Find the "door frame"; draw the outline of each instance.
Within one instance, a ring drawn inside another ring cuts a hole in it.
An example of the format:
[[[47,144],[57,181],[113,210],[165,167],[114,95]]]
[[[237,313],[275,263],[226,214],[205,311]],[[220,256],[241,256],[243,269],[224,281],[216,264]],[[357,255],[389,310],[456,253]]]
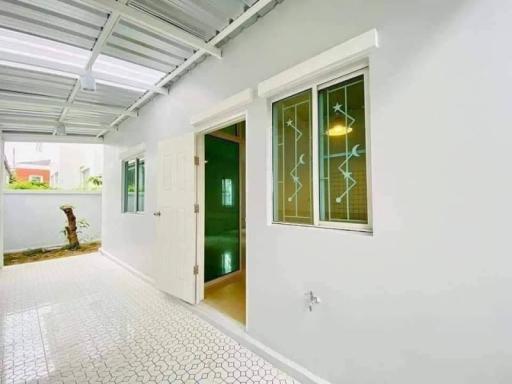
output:
[[[196,177],[196,200],[199,205],[199,211],[197,215],[196,258],[196,262],[198,266],[196,297],[196,302],[199,303],[204,300],[204,292],[205,288],[204,275],[205,269],[204,260],[205,234],[204,230],[205,222],[205,143],[204,137],[208,134],[227,127],[231,125],[245,121],[245,142],[247,142],[247,130],[248,125],[247,121],[247,111],[243,111],[212,123],[209,125],[205,125],[196,131],[196,156],[198,159]],[[248,271],[247,232],[245,238],[245,261],[246,295],[246,315],[245,328],[248,329],[248,300],[247,289]],[[245,177],[245,187],[243,191],[245,198],[245,205],[247,208],[247,155],[243,170]],[[247,154],[247,145],[245,150]],[[241,187],[239,192],[242,193]],[[242,168],[240,164],[240,172]]]

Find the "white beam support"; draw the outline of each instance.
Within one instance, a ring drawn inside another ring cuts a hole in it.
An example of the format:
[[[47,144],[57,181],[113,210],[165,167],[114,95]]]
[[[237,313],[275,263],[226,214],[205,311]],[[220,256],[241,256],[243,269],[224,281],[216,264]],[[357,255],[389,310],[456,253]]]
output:
[[[214,46],[218,44],[226,38],[260,12],[275,0],[260,0],[248,9],[241,15],[225,28],[216,35],[208,44]]]
[[[208,46],[213,47],[220,43],[230,35],[253,17],[255,16],[271,3],[275,0],[260,0],[256,3],[224,29],[208,43]],[[162,87],[185,72],[207,53],[207,51],[200,49],[191,56],[185,62],[170,73],[157,83],[155,86]],[[147,93],[140,98],[131,106],[126,111],[132,111],[144,103],[148,99],[153,96],[153,92],[148,91]],[[112,127],[118,124],[124,119],[124,116],[120,116],[111,123]],[[97,136],[101,136],[106,132],[102,132]]]
[[[52,129],[56,128],[60,123],[56,121],[52,121],[38,120],[28,121],[21,119],[12,119],[10,120],[0,120],[0,130],[13,129],[19,130],[26,129],[36,128],[47,129]],[[78,122],[64,122],[63,124],[68,128],[80,128],[96,130],[112,130],[115,128],[109,125],[95,124],[90,124]]]
[[[112,12],[109,17],[102,30],[91,52],[91,54],[85,67],[85,71],[91,71],[94,64],[97,58],[100,54],[108,39],[111,35],[120,18],[119,12]],[[73,88],[67,100],[70,104],[73,102],[77,94],[80,89],[80,79],[77,79]],[[64,120],[69,109],[67,106],[63,110],[59,118],[61,122]]]
[[[66,107],[74,110],[78,110],[86,112],[92,112],[119,115],[124,115],[132,117],[136,117],[138,114],[121,108],[88,103],[70,103],[66,101],[54,100],[50,98],[41,97],[25,96],[11,95],[5,92],[0,92],[0,107],[17,110],[21,106],[28,109],[31,107],[35,110],[51,110],[55,108],[64,108]]]
[[[86,69],[71,65],[38,57],[31,57],[9,52],[2,52],[2,65],[9,66],[15,68],[25,68],[39,72],[58,75],[76,79],[80,76],[86,73]],[[129,87],[144,91],[148,90],[155,93],[167,95],[169,91],[164,88],[145,83],[138,82],[137,80],[94,72],[91,72],[98,83],[104,82],[114,87],[123,88]]]
[[[101,32],[91,52],[91,55],[85,68],[87,71],[91,70],[96,60],[105,46],[109,37],[110,37],[118,23],[120,19],[120,14],[114,11],[110,15]]]
[[[74,99],[75,99],[76,95],[80,89],[80,80],[77,80],[67,100],[68,103],[73,103]],[[69,109],[69,107],[64,107],[59,118],[59,122],[62,122],[65,118]]]
[[[9,116],[4,116],[0,115],[0,124],[4,123],[5,124],[10,124],[8,123],[15,124],[29,124],[27,125],[34,124],[46,124],[51,123],[56,124],[59,122],[56,120],[51,118],[33,117],[23,117],[15,116],[17,117]]]
[[[45,142],[68,143],[93,144],[103,144],[103,139],[92,136],[78,135],[54,136],[50,134],[32,134],[2,133],[1,138],[6,142]]]
[[[110,12],[118,12],[121,18],[160,35],[167,37],[199,50],[203,50],[207,53],[221,59],[221,50],[205,42],[199,38],[171,24],[165,22],[128,6],[112,0],[83,0],[81,1],[91,6],[103,9]]]

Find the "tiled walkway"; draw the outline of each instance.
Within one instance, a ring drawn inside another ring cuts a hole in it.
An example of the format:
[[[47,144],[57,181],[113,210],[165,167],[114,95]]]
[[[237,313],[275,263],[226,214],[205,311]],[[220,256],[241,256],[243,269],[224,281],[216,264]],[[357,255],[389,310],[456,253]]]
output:
[[[277,383],[293,383],[293,380],[198,317],[186,308],[135,277],[111,261],[98,254],[87,255],[9,267],[0,270],[0,383]]]

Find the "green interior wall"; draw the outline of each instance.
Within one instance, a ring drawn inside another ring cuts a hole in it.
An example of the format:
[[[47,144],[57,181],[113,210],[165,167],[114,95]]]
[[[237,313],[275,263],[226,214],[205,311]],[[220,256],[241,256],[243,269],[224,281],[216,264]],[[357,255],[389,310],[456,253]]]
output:
[[[206,282],[236,271],[240,269],[240,220],[239,167],[239,144],[212,136],[206,134],[205,141],[205,273]]]

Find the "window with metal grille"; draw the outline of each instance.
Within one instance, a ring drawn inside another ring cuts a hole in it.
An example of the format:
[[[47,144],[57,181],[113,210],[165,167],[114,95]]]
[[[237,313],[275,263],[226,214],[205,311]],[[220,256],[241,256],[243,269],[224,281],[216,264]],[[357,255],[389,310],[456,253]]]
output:
[[[364,69],[319,85],[315,84],[303,92],[275,101],[272,106],[273,130],[273,220],[277,223],[316,225],[361,230],[371,230],[371,219],[369,165],[369,150],[367,84],[367,70]]]
[[[145,162],[144,158],[139,157],[129,160],[123,161],[123,212],[127,213],[128,212],[135,213],[144,211],[145,174]]]

